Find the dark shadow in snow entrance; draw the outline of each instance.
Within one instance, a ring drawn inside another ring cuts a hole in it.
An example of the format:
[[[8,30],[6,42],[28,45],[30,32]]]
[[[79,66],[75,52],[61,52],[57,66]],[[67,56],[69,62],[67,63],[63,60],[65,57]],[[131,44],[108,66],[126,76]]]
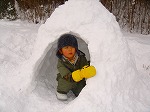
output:
[[[42,94],[44,94],[42,93],[40,88],[44,88],[48,90],[45,91],[51,91],[54,95],[57,87],[57,83],[56,78],[58,72],[57,69],[57,62],[58,58],[56,56],[57,42],[58,40],[54,41],[56,42],[50,43],[50,46],[52,46],[48,51],[44,58],[40,64],[39,66],[38,64],[38,70],[36,72],[36,77],[35,79],[37,83],[36,88],[38,88],[38,90],[36,90],[42,98],[43,96],[40,95]],[[88,61],[90,60],[90,56],[88,48],[88,46],[85,42],[85,41],[80,38],[77,38],[79,49],[80,50],[85,53],[86,57]]]

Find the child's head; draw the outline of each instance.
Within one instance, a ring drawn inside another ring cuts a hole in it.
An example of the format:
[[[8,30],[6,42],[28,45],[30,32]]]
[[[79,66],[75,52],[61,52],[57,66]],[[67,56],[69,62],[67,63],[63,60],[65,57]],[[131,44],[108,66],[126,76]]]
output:
[[[61,36],[58,40],[57,46],[58,44],[57,49],[57,54],[55,54],[59,57],[61,57],[63,54],[66,58],[70,59],[73,58],[75,54],[78,50],[78,45],[77,40],[75,36],[70,34],[65,34]]]

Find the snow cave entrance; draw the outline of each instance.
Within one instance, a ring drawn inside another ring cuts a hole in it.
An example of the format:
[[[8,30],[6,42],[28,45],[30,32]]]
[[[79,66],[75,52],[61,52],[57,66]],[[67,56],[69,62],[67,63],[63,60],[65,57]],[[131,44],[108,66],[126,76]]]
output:
[[[51,91],[51,94],[55,94],[56,88],[57,88],[57,84],[56,77],[58,72],[57,69],[57,62],[58,58],[56,56],[57,43],[58,39],[57,38],[54,42],[49,44],[48,48],[45,48],[48,50],[46,50],[47,52],[44,57],[40,64],[39,64],[36,72],[36,76],[35,79],[37,83],[36,84],[37,91],[39,94],[41,90],[42,92],[44,88],[44,91]],[[78,36],[78,38],[77,36],[78,46],[79,50],[80,50],[85,53],[87,60],[90,61],[90,56],[89,52],[88,45],[82,38]]]

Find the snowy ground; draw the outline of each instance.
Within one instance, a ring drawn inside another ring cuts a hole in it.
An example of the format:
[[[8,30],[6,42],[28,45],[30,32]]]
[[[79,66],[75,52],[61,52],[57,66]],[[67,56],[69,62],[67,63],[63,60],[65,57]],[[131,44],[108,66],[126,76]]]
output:
[[[38,29],[40,25],[30,24],[26,22],[16,21],[11,21],[13,22],[8,21],[0,20],[0,36],[1,34],[0,41],[0,112],[42,112],[40,111],[47,112],[54,112],[57,110],[62,110],[60,109],[69,103],[67,102],[61,102],[57,100],[55,96],[55,92],[54,88],[50,87],[47,87],[42,81],[41,83],[30,95],[25,97],[20,100],[20,96],[17,96],[13,90],[12,86],[10,85],[15,85],[11,78],[17,73],[19,68],[23,63],[24,61],[29,59],[32,54],[32,53],[37,36]],[[150,52],[150,35],[145,36],[137,34],[132,34],[124,32],[123,33],[124,35],[128,41],[128,43],[130,47],[132,55],[134,56],[139,75],[149,90],[150,84]],[[46,88],[51,88],[49,89],[44,89]]]

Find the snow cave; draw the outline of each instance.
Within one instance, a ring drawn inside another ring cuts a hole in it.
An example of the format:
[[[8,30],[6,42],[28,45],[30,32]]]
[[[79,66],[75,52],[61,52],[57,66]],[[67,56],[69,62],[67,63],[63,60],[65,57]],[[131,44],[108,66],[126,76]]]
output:
[[[58,7],[43,25],[39,29],[33,53],[30,59],[25,63],[23,67],[23,71],[21,79],[22,83],[19,87],[26,92],[30,92],[30,90],[38,86],[39,82],[45,81],[48,87],[54,87],[55,89],[56,83],[56,62],[57,58],[55,55],[57,39],[64,33],[73,33],[78,35],[79,49],[83,50],[86,54],[87,58],[90,60],[91,64],[95,66],[97,70],[96,76],[91,78],[87,80],[87,85],[82,91],[79,96],[72,101],[63,108],[57,110],[64,112],[82,112],[80,111],[89,112],[148,112],[149,108],[150,100],[143,96],[150,96],[150,92],[147,88],[138,77],[138,75],[135,64],[134,59],[131,54],[126,39],[122,35],[120,28],[114,16],[97,0],[68,0],[65,4]]]
[[[57,69],[57,62],[58,58],[56,57],[57,41],[56,39],[52,44],[52,47],[49,49],[48,47],[48,51],[45,56],[44,59],[43,58],[35,73],[35,77],[36,75],[35,79],[37,82],[38,83],[39,81],[43,81],[47,86],[50,89],[55,89],[56,92],[57,83],[56,85],[56,77],[58,72]],[[90,61],[90,56],[88,48],[88,46],[85,42],[78,34],[74,34],[73,32],[67,32],[74,35],[76,35],[78,43],[78,46],[81,51],[85,51],[84,52],[88,61]]]

